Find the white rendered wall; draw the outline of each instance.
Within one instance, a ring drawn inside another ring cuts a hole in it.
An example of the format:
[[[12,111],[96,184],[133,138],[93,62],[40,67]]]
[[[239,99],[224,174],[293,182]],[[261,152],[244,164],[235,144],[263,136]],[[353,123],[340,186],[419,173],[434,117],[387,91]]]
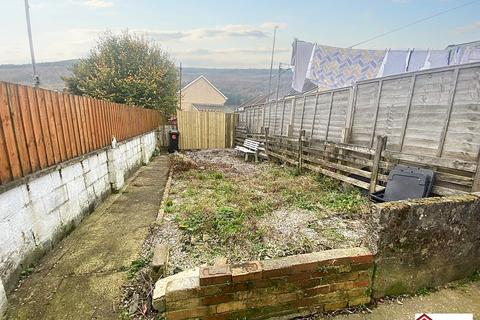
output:
[[[153,154],[156,146],[156,140],[155,131],[122,143],[119,143],[115,149],[104,150],[57,170],[52,171],[0,194],[0,278],[8,289],[7,283],[11,284],[13,278],[18,277],[18,273],[34,262],[44,252],[63,237],[73,227],[78,224],[87,213],[92,211],[112,189],[120,189],[127,175],[137,168],[143,163],[147,163]],[[0,307],[2,299],[2,286],[0,292]]]

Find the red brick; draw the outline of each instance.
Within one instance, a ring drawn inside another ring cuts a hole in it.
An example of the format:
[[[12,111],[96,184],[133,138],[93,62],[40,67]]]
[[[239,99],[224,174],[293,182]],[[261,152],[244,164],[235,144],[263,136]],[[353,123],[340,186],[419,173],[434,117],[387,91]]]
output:
[[[219,295],[206,297],[202,298],[202,301],[204,305],[214,305],[231,301],[233,300],[233,296],[230,294],[222,294],[224,295]]]
[[[363,280],[365,281],[358,281],[353,283],[353,287],[368,287],[369,285],[369,281],[367,280]]]
[[[262,267],[259,261],[254,261],[240,264],[232,265],[232,280],[235,284],[235,282],[244,282],[246,281],[262,279]]]
[[[352,264],[351,267],[351,271],[358,271],[367,270],[373,267],[373,264],[371,263],[359,263],[357,264]]]
[[[335,283],[331,284],[331,291],[344,290],[352,289],[354,283],[350,281],[346,281],[346,282]]]
[[[232,278],[232,274],[231,269],[229,265],[218,265],[214,266],[204,267],[200,268],[200,273],[199,277],[200,282],[200,286],[205,286],[221,284],[231,282]]]
[[[180,320],[192,318],[200,317],[215,313],[215,308],[213,307],[198,307],[200,308],[196,308],[187,310],[183,310],[168,312],[167,311],[165,315],[167,320]]]
[[[331,292],[331,290],[330,285],[326,284],[328,285],[322,285],[315,287],[303,290],[303,296],[306,297],[310,297],[315,296],[321,294],[325,294]]]

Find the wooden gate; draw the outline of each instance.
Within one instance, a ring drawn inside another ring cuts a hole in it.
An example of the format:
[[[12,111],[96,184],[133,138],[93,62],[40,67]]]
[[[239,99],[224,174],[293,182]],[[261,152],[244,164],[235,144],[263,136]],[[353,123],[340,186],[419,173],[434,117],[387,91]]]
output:
[[[177,111],[177,117],[178,127],[180,134],[180,150],[203,149],[230,148],[234,145],[235,114],[219,112],[195,111]]]

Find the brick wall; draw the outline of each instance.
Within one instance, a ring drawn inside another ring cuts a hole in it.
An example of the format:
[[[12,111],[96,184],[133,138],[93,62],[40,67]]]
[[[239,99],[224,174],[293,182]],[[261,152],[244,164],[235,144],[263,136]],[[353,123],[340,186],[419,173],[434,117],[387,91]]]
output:
[[[276,316],[289,315],[304,315],[316,312],[334,310],[369,303],[373,268],[373,256],[366,248],[353,248],[331,250],[276,259],[250,262],[236,265],[218,265],[186,271],[160,280],[155,286],[154,299],[154,306],[165,314],[167,320],[193,319],[264,319]]]
[[[101,150],[80,158],[71,160],[67,163],[32,177],[26,181],[0,194],[0,278],[3,282],[7,292],[15,285],[21,271],[36,261],[48,250],[78,224],[85,215],[93,210],[111,190],[112,184],[114,189],[118,189],[123,185],[125,177],[143,163],[147,163],[154,151],[156,143],[155,133],[152,132],[121,143],[115,149]],[[113,170],[115,178],[122,180],[111,181]]]

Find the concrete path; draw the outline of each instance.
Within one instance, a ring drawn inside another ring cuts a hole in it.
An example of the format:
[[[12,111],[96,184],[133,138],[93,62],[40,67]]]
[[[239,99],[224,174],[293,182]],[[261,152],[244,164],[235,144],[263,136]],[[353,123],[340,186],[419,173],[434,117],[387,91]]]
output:
[[[474,319],[480,319],[480,282],[475,282],[453,288],[442,289],[427,295],[404,299],[401,304],[394,302],[390,302],[379,304],[377,308],[373,309],[371,314],[355,314],[338,316],[328,319],[335,320],[382,320],[386,319],[393,320],[415,320],[415,313],[474,313]]]
[[[167,156],[159,156],[147,166],[141,167],[120,193],[112,195],[88,217],[50,253],[44,258],[32,274],[22,282],[18,289],[9,295],[9,319],[119,319],[118,306],[121,295],[121,287],[127,280],[124,268],[138,258],[143,242],[147,235],[149,226],[156,218],[168,173],[169,164]]]

